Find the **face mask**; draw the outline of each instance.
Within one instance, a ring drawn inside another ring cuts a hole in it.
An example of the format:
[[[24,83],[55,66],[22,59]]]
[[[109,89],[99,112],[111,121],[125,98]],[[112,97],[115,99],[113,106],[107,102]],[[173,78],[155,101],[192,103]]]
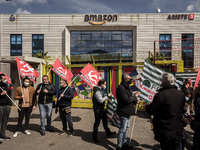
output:
[[[104,84],[103,89],[106,89],[106,85],[105,86]]]
[[[24,85],[27,86],[30,84],[27,82],[25,82]]]
[[[6,78],[3,82],[3,83],[7,83],[7,79]]]
[[[61,85],[60,83],[60,87],[63,87],[62,83]]]
[[[185,96],[186,101],[190,100],[189,99],[189,97]]]
[[[126,82],[129,84],[133,83],[131,81],[131,80]]]

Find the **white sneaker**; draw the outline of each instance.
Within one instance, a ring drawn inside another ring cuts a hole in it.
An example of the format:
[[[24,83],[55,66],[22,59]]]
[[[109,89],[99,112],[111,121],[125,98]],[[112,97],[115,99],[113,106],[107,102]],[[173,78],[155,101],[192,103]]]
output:
[[[20,132],[16,131],[13,136],[13,137],[17,137],[18,136]]]
[[[27,130],[24,131],[26,135],[30,135],[31,133]]]

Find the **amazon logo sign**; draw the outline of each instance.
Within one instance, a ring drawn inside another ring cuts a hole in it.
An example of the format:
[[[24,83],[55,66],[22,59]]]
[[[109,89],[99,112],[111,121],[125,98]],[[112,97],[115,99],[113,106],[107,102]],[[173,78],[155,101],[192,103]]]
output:
[[[116,22],[117,20],[117,15],[85,15],[84,20],[85,22],[89,22],[90,24],[97,25],[102,25],[108,22]]]

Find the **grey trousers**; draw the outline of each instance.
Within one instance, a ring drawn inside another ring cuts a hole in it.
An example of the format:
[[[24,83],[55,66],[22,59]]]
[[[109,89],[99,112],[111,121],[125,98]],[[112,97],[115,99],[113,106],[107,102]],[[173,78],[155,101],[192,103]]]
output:
[[[8,105],[4,106],[0,106],[0,135],[5,135],[5,132],[9,117],[11,109],[12,108]]]

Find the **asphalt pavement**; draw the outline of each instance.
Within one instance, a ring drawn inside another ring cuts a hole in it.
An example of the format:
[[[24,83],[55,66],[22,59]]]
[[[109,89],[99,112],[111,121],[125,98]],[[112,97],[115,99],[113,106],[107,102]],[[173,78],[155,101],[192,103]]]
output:
[[[101,122],[99,129],[98,139],[101,142],[97,144],[93,142],[92,137],[92,132],[94,121],[94,114],[92,109],[88,109],[72,108],[72,118],[74,126],[74,135],[70,137],[66,134],[60,136],[59,133],[62,129],[62,124],[58,112],[56,115],[53,108],[52,121],[52,126],[55,131],[54,133],[46,131],[45,136],[41,136],[40,131],[40,116],[38,107],[32,113],[30,121],[30,125],[29,130],[31,133],[31,135],[27,135],[23,133],[21,133],[15,138],[12,137],[16,129],[17,122],[18,118],[18,113],[16,108],[12,108],[9,121],[7,126],[6,135],[12,138],[11,139],[3,142],[0,146],[0,150],[47,150],[45,149],[52,150],[65,150],[63,149],[72,150],[112,150],[116,148],[117,140],[117,134],[111,138],[107,138]],[[154,135],[151,126],[150,121],[150,117],[147,113],[143,111],[139,111],[136,118],[135,127],[133,133],[133,137],[131,141],[131,145],[134,146],[134,150],[158,150],[158,142],[154,140]],[[132,115],[130,127],[128,131],[128,143],[131,134],[131,130],[134,117]],[[109,125],[110,130],[118,132],[118,128]]]

